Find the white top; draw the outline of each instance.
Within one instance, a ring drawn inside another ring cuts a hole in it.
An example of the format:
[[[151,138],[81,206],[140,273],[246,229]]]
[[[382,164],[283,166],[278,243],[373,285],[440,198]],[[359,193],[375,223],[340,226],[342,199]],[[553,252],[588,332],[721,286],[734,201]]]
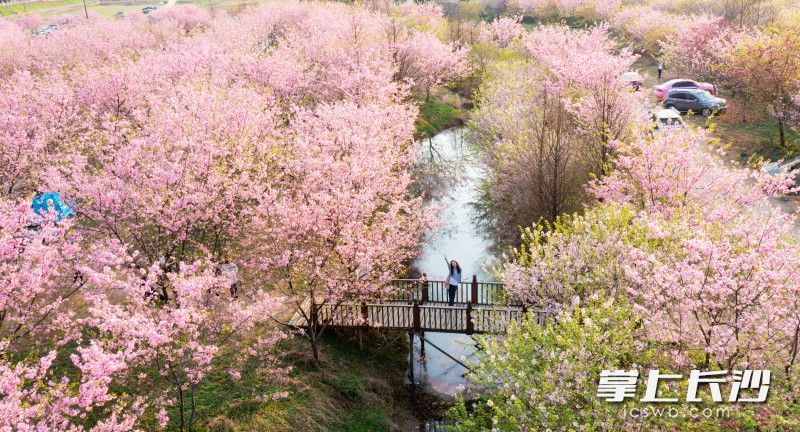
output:
[[[227,263],[219,265],[219,269],[222,274],[228,278],[231,284],[234,284],[238,282],[238,266],[234,263]]]
[[[449,272],[448,279],[448,283],[451,285],[457,285],[460,283],[461,279],[461,272],[460,272],[455,268],[451,269],[449,259],[448,261],[445,257],[445,261],[447,262]]]

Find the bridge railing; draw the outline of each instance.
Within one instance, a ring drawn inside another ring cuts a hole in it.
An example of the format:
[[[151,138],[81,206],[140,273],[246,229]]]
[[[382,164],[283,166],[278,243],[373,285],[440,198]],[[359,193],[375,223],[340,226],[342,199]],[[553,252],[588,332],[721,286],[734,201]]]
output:
[[[466,304],[466,307],[451,307],[438,303],[421,304],[418,300],[410,303],[403,302],[348,304],[333,305],[327,304],[319,307],[318,314],[319,323],[330,327],[351,328],[363,327],[461,333],[469,334],[478,333],[503,333],[510,322],[520,320],[530,311],[537,323],[544,324],[548,318],[548,314],[543,310],[512,306],[495,306]]]
[[[396,290],[389,300],[425,303],[429,302],[442,303],[448,302],[448,296],[449,284],[442,280],[431,280],[424,282],[418,279],[396,279],[391,282]],[[495,305],[499,303],[507,303],[518,306],[520,303],[508,300],[504,291],[504,284],[499,282],[478,282],[475,274],[470,282],[461,282],[458,287],[455,298],[456,303],[479,305]]]

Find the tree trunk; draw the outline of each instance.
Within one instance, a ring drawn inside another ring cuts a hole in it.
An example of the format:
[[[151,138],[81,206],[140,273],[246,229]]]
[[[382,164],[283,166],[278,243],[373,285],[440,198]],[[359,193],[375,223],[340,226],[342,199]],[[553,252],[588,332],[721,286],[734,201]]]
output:
[[[316,367],[319,363],[319,354],[317,337],[318,335],[318,331],[317,326],[319,313],[312,293],[309,314],[307,318],[308,322],[308,329],[307,338],[311,345],[313,357],[313,362]]]
[[[190,388],[190,412],[188,424],[188,431],[191,432],[193,429],[193,425],[195,418],[196,407],[195,396],[195,385],[191,383]]]
[[[317,366],[319,365],[319,355],[318,342],[316,337],[315,332],[310,335],[309,340],[311,345],[313,357],[314,365]]]
[[[783,121],[779,118],[778,118],[777,122],[779,133],[780,146],[781,148],[785,148],[786,144],[785,131],[785,129]]]
[[[183,391],[180,385],[178,385],[179,408],[179,429],[180,431],[184,431],[185,426],[184,417],[184,398]]]

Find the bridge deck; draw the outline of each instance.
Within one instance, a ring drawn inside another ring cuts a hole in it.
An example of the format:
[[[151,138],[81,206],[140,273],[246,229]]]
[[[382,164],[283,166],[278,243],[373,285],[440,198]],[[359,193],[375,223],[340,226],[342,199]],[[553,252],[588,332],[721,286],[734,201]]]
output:
[[[492,283],[479,284],[474,278],[469,290],[461,290],[453,307],[442,301],[441,290],[445,285],[439,280],[424,286],[413,285],[408,289],[409,284],[416,284],[416,281],[397,281],[405,288],[387,300],[361,303],[325,304],[317,307],[317,325],[326,325],[332,328],[379,328],[471,334],[476,333],[503,333],[511,321],[518,321],[528,312],[533,312],[538,323],[544,323],[546,315],[542,310],[528,309],[519,304],[506,304],[500,301],[502,284]],[[304,327],[308,324],[300,313],[296,313],[290,324],[297,327]],[[311,301],[306,301],[302,306],[306,315],[310,317]]]

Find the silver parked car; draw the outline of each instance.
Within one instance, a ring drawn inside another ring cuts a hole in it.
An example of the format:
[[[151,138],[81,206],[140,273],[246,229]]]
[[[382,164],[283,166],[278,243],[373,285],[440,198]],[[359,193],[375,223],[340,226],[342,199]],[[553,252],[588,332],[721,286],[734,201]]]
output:
[[[652,119],[654,123],[653,130],[669,130],[686,128],[683,119],[678,111],[671,108],[661,109],[652,115]]]

